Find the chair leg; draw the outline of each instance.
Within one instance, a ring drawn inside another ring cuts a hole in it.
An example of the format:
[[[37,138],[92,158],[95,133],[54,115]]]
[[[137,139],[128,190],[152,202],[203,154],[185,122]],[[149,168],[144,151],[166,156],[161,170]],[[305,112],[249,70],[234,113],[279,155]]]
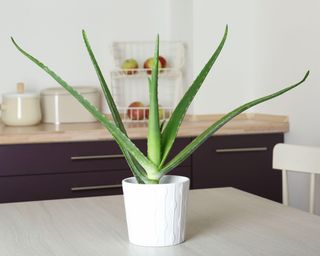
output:
[[[283,204],[286,206],[288,206],[288,181],[287,172],[286,170],[282,170],[282,192]]]
[[[310,176],[310,189],[309,206],[309,212],[313,214],[314,214],[315,202],[315,173],[311,173]]]

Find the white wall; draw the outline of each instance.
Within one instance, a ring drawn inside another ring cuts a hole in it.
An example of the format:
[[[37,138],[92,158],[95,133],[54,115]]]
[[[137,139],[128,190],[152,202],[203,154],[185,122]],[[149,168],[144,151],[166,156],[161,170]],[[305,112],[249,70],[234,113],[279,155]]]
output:
[[[82,41],[81,32],[82,28],[86,29],[93,48],[104,72],[108,74],[113,65],[110,47],[111,41],[142,40],[154,40],[158,32],[163,40],[169,39],[169,22],[167,2],[152,0],[137,0],[133,1],[117,0],[92,0],[88,1],[70,0],[66,1],[62,0],[30,0],[26,1],[14,0],[0,0],[0,22],[1,26],[0,41],[0,94],[14,91],[16,82],[24,81],[29,90],[38,90],[52,86],[57,86],[53,80],[19,53],[11,43],[9,36],[13,36],[20,45],[47,64],[70,83],[80,85],[98,85],[98,82]]]
[[[169,21],[169,28],[168,32],[171,40],[184,42],[186,50],[185,63],[183,81],[184,91],[186,90],[193,80],[193,48],[194,50],[193,43],[194,36],[193,29],[194,17],[193,4],[193,0],[166,0],[167,4],[168,13]],[[192,110],[192,107],[189,108]]]
[[[200,0],[198,1],[193,1],[194,17],[194,24],[193,28],[194,38],[194,58],[194,75],[198,74],[218,45],[223,36],[225,25],[229,24],[229,35],[224,48],[218,60],[212,70],[209,74],[203,86],[199,92],[193,107],[194,113],[201,114],[205,114],[215,112],[221,113],[226,112],[252,98],[253,76],[252,77],[253,61],[253,50],[252,52],[254,22],[253,18],[254,11],[252,3],[255,0],[244,0],[240,1],[232,0],[217,1],[207,0]]]

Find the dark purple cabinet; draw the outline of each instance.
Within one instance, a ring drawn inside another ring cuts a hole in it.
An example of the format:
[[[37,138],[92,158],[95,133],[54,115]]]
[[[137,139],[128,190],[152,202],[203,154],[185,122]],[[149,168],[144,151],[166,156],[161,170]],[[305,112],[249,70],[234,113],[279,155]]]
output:
[[[0,145],[0,203],[9,202],[65,198],[121,194],[121,180],[132,175],[124,158],[115,142],[111,141],[90,141],[86,142],[50,143],[14,145]],[[275,144],[283,141],[283,134],[261,134],[257,135],[243,135],[213,136],[198,149],[192,156],[187,159],[171,173],[191,177],[191,188],[204,188],[230,186],[277,201],[281,201],[281,173],[273,170],[271,166],[272,160],[272,149]],[[169,159],[183,149],[187,144],[191,142],[192,138],[177,138]],[[135,140],[136,145],[146,154],[147,148],[146,139]]]
[[[265,134],[263,135],[243,135],[215,136],[211,138],[194,153],[192,159],[192,174],[193,188],[206,188],[231,186],[278,202],[282,202],[282,180],[281,173],[272,169],[272,152],[274,145],[283,141],[283,134]]]
[[[117,144],[113,141],[94,141],[90,142],[79,142],[57,143],[24,144],[20,145],[0,145],[0,176],[30,175],[39,174],[50,174],[76,172],[120,170],[129,169],[129,168]],[[186,146],[192,140],[189,138],[178,138],[168,159],[176,154]],[[134,142],[142,152],[147,153],[147,144],[146,140],[135,140]],[[180,165],[183,166],[191,166],[191,159],[189,158]]]
[[[105,172],[104,171],[98,172],[94,171],[77,173],[47,174],[45,175],[28,175],[1,177],[0,180],[0,203],[9,202],[39,200],[93,196],[121,194],[122,192],[121,183],[122,179],[132,176],[130,170],[116,170]],[[191,175],[190,167],[180,167],[175,170],[173,174],[181,175],[190,177]]]
[[[122,179],[133,176],[117,144],[113,141],[92,141],[86,142],[51,143],[12,145],[0,145],[0,203],[9,202],[66,198],[92,196],[122,194],[121,183]],[[191,177],[191,158],[187,158],[178,168],[171,173]],[[178,138],[174,146],[170,158],[184,148],[191,140],[191,138]],[[147,146],[146,140],[134,140],[135,144],[146,154]]]

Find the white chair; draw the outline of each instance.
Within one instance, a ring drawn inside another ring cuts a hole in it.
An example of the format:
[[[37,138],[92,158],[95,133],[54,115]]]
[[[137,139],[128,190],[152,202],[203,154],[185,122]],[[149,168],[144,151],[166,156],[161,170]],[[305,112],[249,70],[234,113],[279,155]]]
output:
[[[320,147],[315,147],[295,145],[285,144],[280,143],[276,145],[273,150],[273,168],[282,170],[282,181],[283,203],[284,205],[288,205],[288,183],[287,170],[307,173],[310,173],[310,186],[309,209],[310,213],[314,214],[315,202],[315,180],[316,174],[320,174]]]

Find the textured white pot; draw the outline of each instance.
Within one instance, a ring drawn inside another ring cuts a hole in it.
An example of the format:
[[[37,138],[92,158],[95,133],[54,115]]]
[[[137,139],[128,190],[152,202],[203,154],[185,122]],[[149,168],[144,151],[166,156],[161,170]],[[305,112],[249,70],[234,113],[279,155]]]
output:
[[[167,246],[179,244],[185,240],[185,233],[186,211],[189,186],[189,178],[181,176],[167,175],[162,178],[159,184],[137,184],[134,177],[128,178],[122,181],[123,188],[127,222],[129,239],[131,243],[143,246]]]

